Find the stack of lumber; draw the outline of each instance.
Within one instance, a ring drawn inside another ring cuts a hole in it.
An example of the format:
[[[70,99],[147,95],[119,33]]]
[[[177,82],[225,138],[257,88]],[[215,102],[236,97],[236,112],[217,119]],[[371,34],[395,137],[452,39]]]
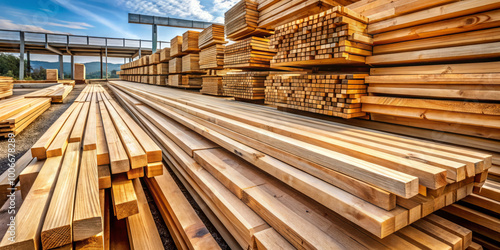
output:
[[[32,92],[23,96],[25,98],[43,98],[47,97],[51,98],[51,102],[54,103],[62,103],[72,90],[73,90],[74,86],[72,85],[59,84],[50,87],[44,88],[40,90]]]
[[[199,67],[202,69],[222,69],[224,65],[224,54],[225,46],[222,44],[215,44],[209,47],[203,48],[199,54]]]
[[[333,8],[315,15],[293,21],[275,28],[275,34],[271,36],[270,41],[271,48],[275,49],[277,53],[271,62],[271,66],[314,66],[344,64],[364,64],[366,56],[372,55],[371,36],[366,34],[367,22],[366,18],[353,12],[346,8],[341,6],[337,6]]]
[[[371,20],[367,31],[373,35],[373,56],[367,57],[366,62],[377,67],[371,69],[370,76],[366,78],[370,95],[362,98],[362,108],[364,112],[369,112],[373,120],[499,140],[500,116],[499,78],[500,74],[498,58],[500,54],[499,45],[500,24],[496,21],[500,15],[500,4],[496,1],[474,0],[464,1],[437,1],[430,3],[426,1],[414,1],[416,5],[407,5],[400,1],[395,1],[393,8],[388,8],[382,18]],[[381,1],[375,1],[364,8],[366,13],[374,13],[370,8],[382,9]]]
[[[187,75],[177,74],[172,74],[168,76],[168,81],[167,85],[173,87],[188,89],[201,89],[202,87],[202,76],[200,75],[186,74]]]
[[[431,213],[466,197],[482,182],[481,178],[491,167],[491,155],[465,148],[347,125],[278,111],[270,107],[226,100],[175,90],[167,90],[154,86],[138,86],[134,83],[111,81],[111,88],[116,95],[148,130],[166,153],[168,165],[190,192],[231,247],[251,248],[256,244],[263,249],[292,248],[345,248],[349,249],[372,248],[444,248],[462,249],[471,246],[471,231],[465,228]],[[163,197],[154,197],[158,207],[165,206]]]
[[[200,51],[200,49],[198,45],[198,41],[200,32],[189,30],[184,33],[183,32],[182,41],[182,52],[187,53],[196,53]]]
[[[11,77],[6,77],[0,76],[0,99],[3,98],[8,97],[13,95],[13,78]]]
[[[177,74],[182,73],[182,64],[183,60],[182,57],[178,57],[174,58],[170,59],[168,65],[169,67],[169,74]]]
[[[182,64],[181,69],[182,67],[182,73],[200,73],[204,74],[206,73],[205,71],[200,69],[200,63],[199,65],[200,59],[200,55],[198,54],[192,53],[182,57]]]
[[[225,96],[231,96],[239,99],[250,100],[265,100],[265,82],[267,75],[268,77],[269,72],[261,72],[253,71],[251,72],[231,72],[223,76],[223,92]]]
[[[366,95],[366,86],[363,81],[367,74],[335,74],[331,73],[325,74],[308,74],[300,73],[296,74],[288,73],[276,73],[268,76],[265,82],[266,87],[265,94],[265,103],[284,108],[304,111],[345,118],[353,118],[367,115],[361,110],[361,97]]]
[[[160,62],[167,62],[171,59],[170,54],[170,48],[165,48],[160,51]]]
[[[30,164],[24,167],[18,178],[20,183],[23,202],[15,217],[15,241],[10,240],[13,232],[7,231],[0,244],[0,249],[52,249],[57,248],[74,249],[160,249],[163,245],[147,202],[139,177],[146,176],[150,179],[163,173],[162,151],[156,144],[134,120],[101,86],[92,84],[87,86],[72,105],[63,113],[33,146],[29,155]]]
[[[257,3],[251,0],[242,0],[237,3],[230,9],[224,14],[225,33],[227,38],[234,41],[240,40],[250,36],[266,36],[272,34],[272,30],[270,30],[258,27],[259,16],[259,12],[257,9]]]
[[[344,4],[351,1],[313,0],[289,1],[285,0],[267,1],[258,0],[258,8],[259,13],[258,24],[259,28],[271,29],[272,30],[285,23],[316,14],[331,8],[340,4]]]
[[[269,49],[269,39],[261,38],[253,36],[239,41],[225,47],[224,54],[224,68],[248,69],[257,68],[269,68],[271,60],[276,53]]]
[[[0,101],[0,137],[6,138],[10,135],[17,135],[39,116],[50,107],[51,103],[51,98],[44,97],[36,98],[25,98],[22,96],[20,96]]]
[[[221,96],[224,95],[223,89],[222,76],[213,75],[211,76],[203,76],[202,81],[202,88],[199,93],[217,96]]]
[[[84,64],[75,63],[74,66],[74,80],[79,84],[85,83],[86,75],[86,69]]]
[[[46,69],[46,80],[55,81],[57,81],[59,79],[58,70],[56,69]]]
[[[177,36],[172,39],[171,38],[170,47],[170,57],[180,57],[188,53],[183,52],[183,36]]]
[[[198,40],[198,45],[200,49],[202,49],[210,47],[217,44],[226,44],[227,42],[224,37],[224,25],[214,24],[213,24],[203,30],[199,35]]]

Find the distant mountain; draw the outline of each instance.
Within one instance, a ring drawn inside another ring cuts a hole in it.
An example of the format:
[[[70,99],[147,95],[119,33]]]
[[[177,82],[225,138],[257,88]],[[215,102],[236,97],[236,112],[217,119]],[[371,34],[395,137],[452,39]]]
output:
[[[39,68],[40,66],[46,69],[59,69],[59,62],[55,62],[35,61],[31,61],[31,67],[34,68]],[[86,68],[86,74],[87,76],[94,75],[96,75],[92,73],[100,72],[100,63],[98,62],[91,62],[87,63],[84,63]],[[112,70],[116,70],[119,71],[120,69],[120,65],[122,64],[118,64],[108,63],[108,70],[109,74]],[[71,72],[71,64],[68,62],[64,62],[63,67],[65,75],[66,74],[70,74]],[[105,74],[106,69],[106,65],[104,62],[103,64],[103,74]]]

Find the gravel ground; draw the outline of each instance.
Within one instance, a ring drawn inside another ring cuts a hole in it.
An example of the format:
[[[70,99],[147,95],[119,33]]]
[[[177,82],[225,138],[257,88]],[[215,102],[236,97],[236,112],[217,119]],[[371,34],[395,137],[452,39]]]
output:
[[[19,134],[15,137],[16,141],[16,159],[19,159],[43,134],[74,101],[86,85],[75,85],[74,89],[68,96],[62,104],[52,104],[50,108],[41,115]],[[148,203],[163,243],[165,249],[173,250],[177,249],[165,223],[153,199],[143,180],[141,181],[145,192]],[[222,249],[230,249],[219,233],[204,214],[198,205],[172,171],[169,168],[169,171],[187,199],[194,208],[196,212],[212,235],[218,243]],[[5,139],[0,139],[0,174],[4,172],[7,168],[7,155],[8,141]],[[26,90],[18,91],[18,93],[26,94]]]

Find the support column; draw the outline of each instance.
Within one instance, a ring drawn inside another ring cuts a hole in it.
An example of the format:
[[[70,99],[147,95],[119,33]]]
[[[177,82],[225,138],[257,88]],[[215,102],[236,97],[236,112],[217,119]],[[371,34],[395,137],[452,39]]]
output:
[[[108,78],[108,60],[107,45],[107,38],[106,40],[105,54],[106,70],[106,81]]]
[[[143,41],[139,40],[139,58],[143,57],[142,56],[141,54],[142,42]]]
[[[24,61],[25,45],[24,32],[20,32],[20,52],[19,59],[20,57],[19,68],[19,80],[23,80],[24,78],[24,70],[25,72],[24,65]]]
[[[71,55],[71,79],[73,80],[75,79],[74,72],[75,67],[74,62],[74,57],[75,56]]]
[[[28,76],[31,76],[31,66],[30,55],[30,51],[27,51],[27,66],[26,73],[27,71],[26,75]]]
[[[157,47],[157,26],[158,25],[154,24],[152,26],[152,54],[156,53]]]
[[[60,77],[59,77],[62,81],[64,78],[63,63],[63,55],[59,55],[59,73]]]
[[[100,52],[100,79],[103,79],[103,60],[102,49]]]

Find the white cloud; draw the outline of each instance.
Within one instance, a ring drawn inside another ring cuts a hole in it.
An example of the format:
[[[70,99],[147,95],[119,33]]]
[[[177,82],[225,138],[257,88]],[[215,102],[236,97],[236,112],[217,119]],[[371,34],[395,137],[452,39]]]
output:
[[[216,18],[212,21],[215,23],[225,24],[224,23],[224,16],[220,16]]]
[[[175,17],[184,18],[189,18],[204,21],[211,21],[215,18],[210,12],[206,10],[199,0],[188,0],[184,1],[172,0],[125,0],[124,2],[125,8],[134,13],[154,15]]]
[[[213,11],[220,12],[224,13],[225,12],[235,5],[240,0],[214,0],[213,3]]]
[[[76,14],[93,20],[107,27],[113,31],[113,33],[119,33],[127,38],[135,39],[139,39],[138,36],[123,29],[121,26],[117,25],[104,17],[89,10],[80,6],[78,6],[68,0],[51,0],[54,2],[71,11]]]
[[[27,31],[38,32],[55,33],[55,32],[48,30],[45,29],[41,27],[33,25],[29,25],[19,24],[14,23],[10,20],[6,19],[0,19],[0,29],[18,30]]]
[[[93,27],[93,26],[84,22],[73,22],[61,20],[54,20],[54,22],[47,22],[46,25],[53,26],[63,27],[73,29],[85,29]]]

